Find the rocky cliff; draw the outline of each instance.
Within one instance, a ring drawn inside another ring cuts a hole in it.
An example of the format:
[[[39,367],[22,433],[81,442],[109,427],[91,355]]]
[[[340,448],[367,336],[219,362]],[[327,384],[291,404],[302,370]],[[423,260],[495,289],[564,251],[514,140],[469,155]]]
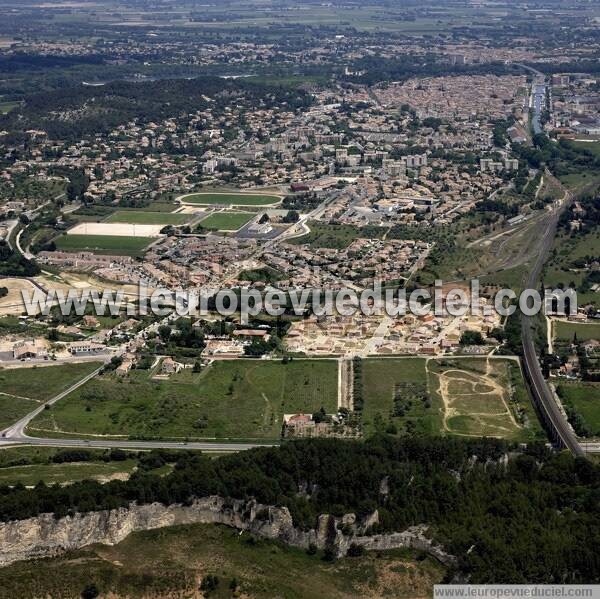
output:
[[[368,550],[381,550],[410,547],[426,551],[444,563],[451,564],[455,560],[425,536],[426,526],[412,527],[401,533],[374,535],[365,534],[378,520],[377,512],[360,521],[351,513],[339,518],[327,515],[320,516],[316,529],[305,531],[295,528],[288,509],[262,505],[253,501],[227,500],[217,496],[198,499],[191,505],[176,505],[166,506],[157,503],[146,505],[131,505],[127,508],[85,513],[57,519],[51,514],[44,514],[34,518],[0,524],[0,565],[6,565],[19,560],[56,555],[63,551],[80,548],[94,543],[113,544],[119,543],[132,532],[181,524],[204,523],[217,523],[244,530],[269,539],[275,539],[300,548],[307,548],[312,544],[321,549],[329,547],[339,556],[345,555],[352,544],[362,546]]]

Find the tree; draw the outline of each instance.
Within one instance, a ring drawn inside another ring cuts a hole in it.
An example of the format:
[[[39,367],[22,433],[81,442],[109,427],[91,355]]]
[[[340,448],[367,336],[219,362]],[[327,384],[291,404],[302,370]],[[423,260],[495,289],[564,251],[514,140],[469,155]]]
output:
[[[99,597],[100,593],[95,584],[92,583],[87,585],[84,589],[81,594],[81,599],[95,599]]]
[[[161,339],[165,344],[169,341],[172,331],[171,327],[167,325],[161,325],[158,329],[158,333]]]
[[[205,596],[207,596],[218,588],[220,581],[219,577],[215,575],[211,574],[204,576],[201,582],[200,586],[200,590],[204,592]]]
[[[291,210],[282,218],[283,222],[288,223],[295,223],[299,221],[300,217],[299,213],[295,210]]]
[[[460,345],[484,345],[485,341],[482,336],[480,332],[470,331],[464,331],[460,339]]]

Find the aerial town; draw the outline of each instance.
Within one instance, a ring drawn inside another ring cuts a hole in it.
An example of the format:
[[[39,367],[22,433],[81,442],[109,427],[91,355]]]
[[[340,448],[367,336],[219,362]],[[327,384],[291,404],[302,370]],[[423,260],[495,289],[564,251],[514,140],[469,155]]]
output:
[[[6,19],[0,28],[0,573],[7,573],[6,597],[315,597],[314,588],[324,597],[429,597],[442,584],[598,583],[597,534],[600,434],[600,10],[587,0],[413,2],[321,2],[286,0],[216,3],[111,0],[1,1]],[[55,572],[65,567],[64,591]],[[278,572],[264,574],[269,558]]]

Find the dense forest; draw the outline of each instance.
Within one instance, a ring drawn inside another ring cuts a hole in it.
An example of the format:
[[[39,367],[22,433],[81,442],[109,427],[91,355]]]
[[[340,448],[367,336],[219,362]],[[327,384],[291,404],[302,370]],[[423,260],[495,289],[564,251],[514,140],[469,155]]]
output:
[[[40,271],[38,266],[10,248],[6,241],[0,239],[0,275],[5,276],[23,276],[27,277],[36,276]]]
[[[404,81],[414,77],[462,76],[485,75],[491,74],[499,76],[523,72],[516,67],[502,63],[492,63],[480,65],[450,65],[445,57],[441,58],[434,54],[423,56],[417,55],[405,55],[400,59],[390,59],[379,56],[368,56],[357,59],[352,66],[352,70],[361,74],[348,76],[345,79],[363,84],[372,85],[382,82],[397,81]]]
[[[45,130],[51,138],[68,139],[79,139],[86,134],[107,133],[117,126],[136,119],[145,122],[158,122],[168,118],[205,109],[210,105],[213,114],[219,112],[211,98],[223,107],[234,100],[240,104],[246,104],[250,110],[259,106],[267,108],[284,104],[289,109],[308,107],[312,102],[311,96],[302,90],[267,85],[239,80],[228,80],[218,77],[203,77],[194,79],[182,79],[139,82],[116,81],[99,87],[79,86],[29,96],[20,108],[0,118],[0,128],[13,132],[24,131],[31,128]]]
[[[594,582],[600,581],[600,468],[587,461],[551,451],[542,445],[519,451],[499,440],[434,439],[377,437],[364,442],[329,440],[307,440],[288,443],[279,448],[261,448],[215,459],[192,453],[181,453],[173,472],[164,478],[138,472],[128,482],[114,481],[103,485],[95,482],[80,482],[67,487],[39,485],[34,489],[0,487],[0,516],[1,520],[21,519],[51,511],[58,517],[74,512],[120,507],[133,502],[190,503],[194,498],[214,494],[241,499],[255,498],[262,503],[289,507],[296,525],[303,528],[314,527],[318,514],[370,513],[377,508],[380,522],[371,532],[402,530],[413,524],[428,523],[434,537],[459,559],[457,570],[449,574],[451,580],[467,579],[473,582],[543,582],[547,583]]]

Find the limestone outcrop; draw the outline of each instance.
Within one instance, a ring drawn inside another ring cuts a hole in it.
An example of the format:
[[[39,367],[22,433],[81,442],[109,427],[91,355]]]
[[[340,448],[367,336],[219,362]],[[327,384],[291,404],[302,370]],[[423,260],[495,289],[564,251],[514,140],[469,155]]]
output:
[[[133,532],[183,524],[206,523],[220,524],[247,531],[262,537],[281,541],[295,547],[306,548],[313,545],[320,549],[331,548],[337,556],[345,556],[352,544],[368,550],[381,550],[409,547],[425,551],[446,564],[452,564],[455,559],[426,537],[426,526],[412,527],[401,533],[368,535],[369,529],[378,522],[377,512],[359,521],[352,513],[340,518],[322,514],[315,529],[301,530],[294,525],[288,508],[261,505],[253,501],[234,500],[213,496],[199,499],[190,505],[164,505],[157,503],[142,505],[132,504],[126,508],[75,514],[58,519],[52,514],[44,514],[34,518],[0,524],[0,566],[27,559],[57,555],[66,550],[72,550],[96,543],[112,545],[120,542]]]

